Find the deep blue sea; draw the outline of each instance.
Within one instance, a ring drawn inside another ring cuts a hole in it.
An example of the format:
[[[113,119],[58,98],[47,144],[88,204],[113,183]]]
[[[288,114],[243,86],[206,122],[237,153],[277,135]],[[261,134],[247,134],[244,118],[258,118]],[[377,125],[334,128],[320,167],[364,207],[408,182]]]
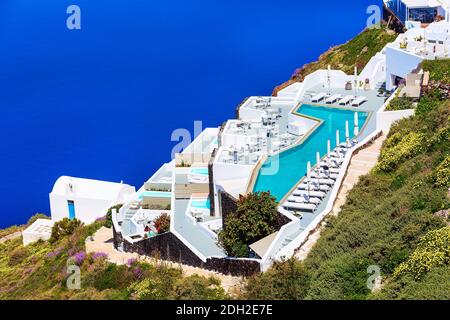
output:
[[[286,0],[168,0],[0,0],[0,173],[0,227],[26,222],[29,217],[38,212],[49,213],[48,195],[58,176],[65,175],[129,183],[138,187],[154,173],[162,163],[169,161],[172,147],[171,134],[177,127],[193,130],[194,120],[202,120],[204,127],[218,126],[228,118],[233,118],[236,106],[246,97],[252,95],[270,95],[274,86],[288,79],[296,68],[316,59],[331,46],[345,42],[353,37],[365,27],[367,18],[366,10],[368,6],[379,1],[361,0],[348,2],[332,0],[312,1]],[[68,30],[66,26],[66,8],[73,3],[81,7],[81,30]]]

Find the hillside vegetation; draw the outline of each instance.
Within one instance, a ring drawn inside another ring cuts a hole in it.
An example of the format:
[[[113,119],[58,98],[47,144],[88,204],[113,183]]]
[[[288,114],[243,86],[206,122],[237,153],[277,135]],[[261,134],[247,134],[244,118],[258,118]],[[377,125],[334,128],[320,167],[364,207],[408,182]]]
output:
[[[296,70],[291,79],[285,83],[276,88],[274,94],[294,82],[301,81],[308,75],[320,69],[327,69],[329,64],[332,69],[341,70],[348,74],[353,74],[355,66],[361,71],[375,54],[380,51],[389,43],[395,40],[398,34],[383,27],[379,29],[367,29],[345,44],[334,47],[319,57],[318,61],[307,64]]]
[[[383,146],[378,165],[371,173],[363,177],[350,193],[338,217],[329,217],[320,239],[303,263],[293,259],[276,265],[266,273],[249,279],[245,298],[266,299],[450,299],[450,225],[449,215],[450,201],[449,197],[450,179],[450,100],[440,100],[439,93],[433,92],[421,98],[417,106],[415,116],[401,121],[393,126]],[[367,285],[370,275],[372,270],[379,268],[382,279],[381,291],[372,292]]]
[[[0,243],[0,299],[132,299],[138,300],[179,299],[223,299],[227,297],[218,279],[196,276],[184,277],[181,269],[171,267],[162,262],[152,264],[129,260],[126,265],[118,265],[108,262],[107,255],[101,252],[86,254],[85,249],[85,239],[104,225],[106,221],[100,220],[89,226],[84,226],[76,221],[72,222],[66,219],[57,225],[50,242],[38,242],[23,248],[21,238]],[[76,266],[80,268],[80,288],[74,290],[68,289],[67,282],[72,283],[71,278],[72,272],[69,266]],[[64,230],[71,230],[70,234]]]

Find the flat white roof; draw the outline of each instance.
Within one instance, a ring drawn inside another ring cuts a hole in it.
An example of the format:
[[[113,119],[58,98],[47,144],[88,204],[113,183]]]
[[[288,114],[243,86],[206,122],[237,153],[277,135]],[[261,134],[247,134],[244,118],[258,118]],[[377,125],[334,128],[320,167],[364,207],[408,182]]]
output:
[[[51,220],[47,219],[37,219],[36,221],[25,230],[24,229],[24,233],[32,234],[43,235],[51,234],[51,230],[55,222]]]
[[[118,183],[72,177],[62,176],[56,182],[51,193],[51,194],[56,195],[69,195],[71,194],[76,197],[85,198],[90,198],[104,200],[108,200],[115,201],[119,196],[121,191],[125,188],[129,189],[134,187],[122,183]],[[68,192],[69,188],[68,187],[70,184],[73,188],[73,193]]]
[[[407,7],[412,8],[434,7],[438,7],[444,5],[449,5],[443,3],[446,1],[448,0],[441,0],[441,2],[440,2],[437,0],[402,0],[402,1]]]

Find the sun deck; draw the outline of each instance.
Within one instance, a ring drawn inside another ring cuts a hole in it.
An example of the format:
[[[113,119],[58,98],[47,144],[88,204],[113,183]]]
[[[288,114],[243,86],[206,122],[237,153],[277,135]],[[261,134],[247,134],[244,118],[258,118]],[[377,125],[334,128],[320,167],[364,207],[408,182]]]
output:
[[[175,200],[175,206],[173,214],[175,231],[178,233],[205,257],[226,257],[225,251],[218,245],[216,240],[198,223],[194,222],[186,213],[189,208],[190,200]]]

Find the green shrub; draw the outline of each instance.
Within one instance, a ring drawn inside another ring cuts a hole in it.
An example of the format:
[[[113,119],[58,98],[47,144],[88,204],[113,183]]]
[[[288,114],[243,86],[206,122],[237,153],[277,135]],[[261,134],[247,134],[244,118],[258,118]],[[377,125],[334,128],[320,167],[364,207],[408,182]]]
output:
[[[159,234],[165,233],[170,231],[170,215],[166,213],[162,213],[157,219],[155,219],[154,223],[157,230]]]
[[[138,300],[169,300],[172,296],[172,291],[176,282],[181,279],[182,275],[181,271],[176,269],[172,269],[164,266],[160,266],[149,273],[147,273],[145,279],[141,281],[131,284],[128,289],[131,299]]]
[[[309,284],[309,273],[302,263],[294,258],[288,260],[283,262],[275,262],[271,268],[266,272],[248,279],[245,293],[243,294],[243,298],[253,300],[297,300],[304,299],[307,293]]]
[[[110,208],[109,208],[107,212],[105,221],[104,226],[108,228],[111,228],[113,224],[112,221],[112,213],[114,209],[118,211],[119,210],[122,208],[123,204],[119,204],[114,206]]]
[[[415,251],[411,255],[408,260],[397,267],[394,273],[394,277],[401,276],[407,274],[411,274],[416,280],[421,278],[426,273],[438,266],[446,265],[450,263],[450,227],[446,227],[441,229],[431,231],[421,239]]]
[[[9,255],[9,260],[8,262],[9,266],[15,266],[23,262],[24,259],[27,258],[28,254],[28,250],[24,247],[20,246],[13,250]]]
[[[396,144],[389,140],[387,141],[388,147],[383,149],[380,156],[379,162],[376,168],[381,171],[389,172],[396,168],[400,163],[419,153],[423,150],[424,136],[423,134],[414,132],[410,132],[402,137]],[[394,138],[398,139],[398,135]]]
[[[226,228],[219,235],[220,242],[230,255],[238,257],[243,257],[248,256],[248,251],[247,246],[277,231],[279,224],[279,215],[277,209],[277,204],[276,199],[266,192],[253,193],[241,198],[238,202],[236,212],[231,214],[227,217],[225,222]]]
[[[437,167],[435,177],[436,175],[436,185],[440,186],[441,187],[450,187],[450,155],[443,160],[441,164]]]
[[[228,298],[224,290],[221,286],[220,280],[211,277],[209,278],[202,277],[198,275],[192,275],[192,276],[183,278],[177,281],[177,282],[174,286],[171,296],[172,299],[179,300],[223,300]]]
[[[419,116],[428,116],[431,111],[437,109],[441,104],[442,97],[439,91],[435,90],[426,95],[422,96],[419,101],[416,110],[416,114]]]
[[[71,220],[67,218],[64,218],[64,219],[55,223],[52,228],[52,232],[50,240],[51,243],[54,243],[68,236],[72,235],[75,231],[77,229],[83,225],[78,219]]]
[[[422,64],[423,69],[430,72],[430,77],[432,80],[445,83],[450,84],[450,59],[445,59],[441,60],[425,60]]]
[[[386,107],[386,111],[395,111],[400,110],[413,109],[414,107],[411,98],[407,97],[394,97],[396,98],[392,99],[388,106]]]

